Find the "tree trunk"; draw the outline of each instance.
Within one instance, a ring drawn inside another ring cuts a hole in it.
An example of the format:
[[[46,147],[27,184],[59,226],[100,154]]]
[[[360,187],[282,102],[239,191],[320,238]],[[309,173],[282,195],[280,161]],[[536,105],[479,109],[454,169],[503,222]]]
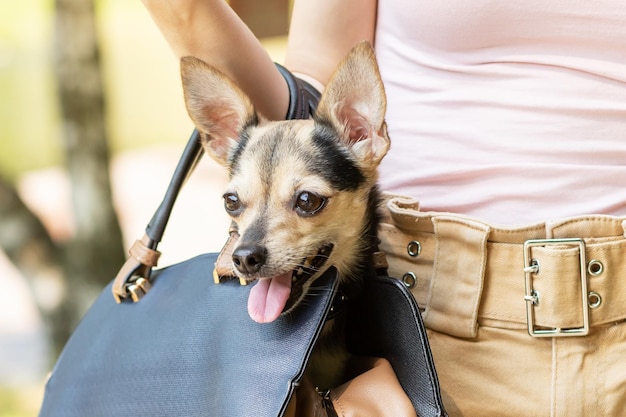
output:
[[[113,206],[109,170],[109,152],[105,121],[105,107],[93,0],[55,0],[56,12],[55,65],[62,117],[63,137],[66,164],[72,188],[72,203],[76,232],[66,248],[64,262],[67,287],[67,297],[56,313],[56,341],[64,343],[86,308],[104,285],[113,279],[124,260],[121,229]]]

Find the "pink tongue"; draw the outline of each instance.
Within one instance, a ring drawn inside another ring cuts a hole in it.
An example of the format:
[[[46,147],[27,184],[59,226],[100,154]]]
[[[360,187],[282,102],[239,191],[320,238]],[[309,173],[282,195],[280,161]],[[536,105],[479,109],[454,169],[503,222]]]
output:
[[[291,272],[290,272],[271,278],[261,278],[251,289],[248,301],[248,313],[253,320],[260,323],[266,323],[271,322],[277,319],[283,310],[285,306],[291,291]]]

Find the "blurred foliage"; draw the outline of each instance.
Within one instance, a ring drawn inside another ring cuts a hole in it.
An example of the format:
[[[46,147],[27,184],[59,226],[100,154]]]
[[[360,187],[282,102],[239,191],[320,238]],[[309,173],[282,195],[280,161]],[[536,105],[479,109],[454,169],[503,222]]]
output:
[[[179,78],[179,64],[140,1],[114,0],[97,0],[97,23],[100,37],[108,119],[107,123],[113,152],[166,143],[180,143],[182,147],[192,127],[185,110]],[[15,1],[3,0],[0,15],[0,173],[14,179],[25,171],[62,164],[59,112],[52,70],[53,0],[35,0]],[[275,61],[282,62],[285,39],[279,37],[265,39],[264,44]]]
[[[0,415],[3,417],[24,417],[37,416],[39,409],[41,394],[39,386],[35,388],[0,388]]]
[[[97,2],[98,27],[102,50],[108,117],[107,123],[114,152],[154,144],[183,142],[191,129],[184,107],[178,75],[178,65],[168,47],[140,2],[128,2],[124,0],[102,0]],[[9,178],[15,178],[24,171],[61,164],[59,112],[52,70],[53,5],[51,0],[3,1],[0,25],[0,171]]]
[[[16,171],[58,162],[59,152],[54,140],[41,140],[42,137],[54,137],[56,108],[52,99],[52,74],[49,62],[49,52],[46,40],[51,38],[51,1],[35,1],[4,2],[0,19],[0,99],[0,166],[3,172],[14,175]]]

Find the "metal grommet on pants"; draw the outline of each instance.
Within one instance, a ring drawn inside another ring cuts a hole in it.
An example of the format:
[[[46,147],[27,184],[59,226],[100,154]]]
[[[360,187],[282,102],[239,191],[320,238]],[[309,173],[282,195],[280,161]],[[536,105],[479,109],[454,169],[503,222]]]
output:
[[[595,276],[602,274],[604,267],[602,262],[596,259],[594,259],[588,262],[587,271],[590,275]]]
[[[407,245],[407,251],[408,255],[412,257],[416,257],[420,255],[421,251],[421,245],[419,241],[412,241]]]
[[[602,303],[602,297],[597,293],[592,291],[588,293],[588,304],[590,308],[594,309],[599,307]]]
[[[402,281],[406,287],[410,289],[414,287],[415,287],[416,283],[417,283],[417,279],[416,275],[412,272],[407,272],[402,276]]]

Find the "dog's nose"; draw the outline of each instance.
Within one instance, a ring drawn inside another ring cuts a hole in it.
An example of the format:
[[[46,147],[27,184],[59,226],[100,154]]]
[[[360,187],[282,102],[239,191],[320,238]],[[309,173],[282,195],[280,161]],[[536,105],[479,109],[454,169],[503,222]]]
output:
[[[242,245],[235,249],[232,255],[233,262],[238,271],[245,274],[250,274],[258,272],[265,263],[267,258],[267,251],[264,247],[257,245]]]

